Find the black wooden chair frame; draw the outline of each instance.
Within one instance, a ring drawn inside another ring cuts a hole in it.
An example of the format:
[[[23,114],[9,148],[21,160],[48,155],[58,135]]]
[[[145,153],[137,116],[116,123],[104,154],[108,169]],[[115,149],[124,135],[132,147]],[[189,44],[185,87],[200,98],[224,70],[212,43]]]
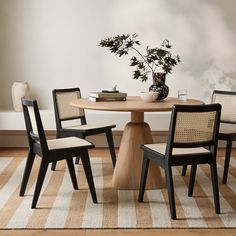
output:
[[[228,133],[223,133],[219,132],[219,134],[218,139],[226,141],[226,148],[225,155],[224,168],[222,180],[222,183],[225,184],[227,183],[227,180],[229,168],[231,154],[233,141],[236,141],[236,132]],[[212,101],[215,94],[228,95],[236,96],[236,92],[231,91],[227,91],[215,90],[214,89],[212,97]],[[236,125],[236,120],[235,122],[231,121],[221,120],[220,123],[231,124],[232,124]],[[182,171],[182,175],[184,176],[186,175],[187,167],[188,166],[184,165]]]
[[[78,188],[76,175],[72,158],[78,155],[81,155],[82,162],[92,197],[94,203],[97,203],[97,199],[92,173],[89,156],[87,150],[94,147],[94,145],[90,143],[86,146],[79,146],[67,148],[62,148],[49,150],[48,146],[39,111],[38,106],[36,100],[22,99],[23,110],[26,127],[27,135],[29,146],[29,150],[25,168],[19,194],[20,196],[24,196],[27,185],[34,161],[36,155],[41,156],[41,162],[40,166],[32,203],[31,207],[36,208],[37,203],[43,183],[48,167],[49,163],[62,160],[66,160],[70,175],[73,187],[76,191]],[[28,107],[32,107],[34,112],[37,129],[37,132],[34,132],[29,112]]]
[[[191,106],[177,105],[173,107],[171,118],[168,139],[166,146],[165,154],[160,153],[153,150],[149,148],[142,144],[143,154],[143,161],[140,184],[140,188],[139,192],[138,201],[141,202],[143,201],[144,194],[148,170],[150,160],[154,161],[157,164],[164,169],[165,173],[166,183],[170,208],[171,218],[176,220],[176,212],[173,181],[172,172],[172,167],[175,166],[191,165],[191,172],[189,184],[188,196],[192,197],[195,179],[197,167],[198,164],[209,164],[210,166],[212,179],[214,198],[215,208],[215,212],[220,215],[220,206],[218,185],[217,174],[216,159],[217,141],[218,135],[221,106],[218,104],[211,104],[209,105],[203,105]],[[207,112],[210,111],[217,111],[215,122],[214,136],[213,139],[208,142],[175,143],[174,138],[176,119],[178,112]],[[204,147],[206,146],[210,146],[210,151],[205,153],[185,154],[172,155],[173,148],[185,148]]]
[[[231,152],[232,148],[232,145],[233,141],[236,141],[236,133],[221,133],[220,131],[219,136],[219,140],[223,140],[226,141],[226,145],[225,160],[224,165],[223,178],[222,183],[225,184],[227,183],[228,172],[229,168]],[[236,92],[230,91],[223,91],[215,90],[214,89],[213,94],[212,98],[215,94],[228,95],[236,96]],[[228,124],[232,124],[236,125],[236,121],[227,121],[222,119],[220,122],[223,123]]]
[[[54,89],[52,92],[53,98],[54,110],[56,125],[57,132],[56,137],[59,138],[65,137],[76,136],[81,138],[84,139],[88,136],[93,135],[104,133],[106,134],[108,145],[111,156],[113,167],[115,167],[116,161],[116,156],[113,138],[112,132],[112,128],[116,127],[116,125],[110,125],[99,128],[89,129],[90,130],[82,129],[77,129],[69,128],[71,129],[66,129],[62,127],[62,123],[63,121],[76,120],[80,120],[82,126],[87,124],[86,117],[85,115],[78,116],[71,118],[65,119],[61,119],[59,115],[59,110],[56,96],[58,93],[77,92],[81,93],[79,88],[68,88],[66,89]],[[51,170],[55,170],[56,166],[56,162],[53,162]],[[79,162],[79,157],[80,159],[79,155],[76,159],[75,163],[78,164]]]

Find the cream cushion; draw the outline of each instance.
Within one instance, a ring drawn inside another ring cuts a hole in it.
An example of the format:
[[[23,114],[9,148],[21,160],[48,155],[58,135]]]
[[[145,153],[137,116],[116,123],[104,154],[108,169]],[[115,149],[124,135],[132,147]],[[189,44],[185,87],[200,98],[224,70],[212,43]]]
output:
[[[47,140],[48,148],[49,150],[60,149],[70,148],[77,147],[91,146],[91,143],[83,139],[82,139],[75,137],[66,137],[68,138],[63,138]]]
[[[106,127],[111,126],[113,125],[110,124],[88,124],[84,125],[79,125],[73,126],[63,127],[63,129],[71,129],[86,130],[97,129]]]
[[[219,133],[228,134],[232,134],[236,133],[236,129],[230,129],[220,128]]]
[[[200,148],[173,148],[172,156],[173,155],[187,154],[202,153],[209,153],[210,151],[202,147],[198,147]],[[151,149],[164,155],[165,155],[166,147],[166,143],[161,143],[159,144],[151,144],[143,145],[146,147]]]
[[[235,130],[230,129],[232,130],[228,129],[220,129],[220,131],[219,132],[223,134],[236,134],[236,130],[234,129]]]

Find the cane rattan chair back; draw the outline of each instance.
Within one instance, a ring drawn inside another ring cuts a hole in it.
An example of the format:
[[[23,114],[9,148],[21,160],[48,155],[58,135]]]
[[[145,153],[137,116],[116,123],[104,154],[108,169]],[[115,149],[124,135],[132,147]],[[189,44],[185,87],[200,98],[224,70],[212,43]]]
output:
[[[189,112],[178,112],[176,117],[175,128],[173,144],[180,145],[181,143],[185,145],[188,144],[188,145],[192,143],[200,145],[202,145],[202,143],[211,143],[213,139],[214,133],[214,129],[216,112],[214,111],[210,111],[212,112],[193,112],[195,113]]]
[[[23,112],[26,126],[28,141],[30,145],[34,145],[46,152],[48,151],[48,147],[46,139],[46,137],[41,119],[37,102],[33,100],[22,99],[23,108]]]
[[[171,219],[176,219],[176,215],[172,171],[172,166],[176,166],[191,165],[191,177],[190,179],[188,196],[192,196],[196,172],[198,164],[210,164],[211,170],[214,194],[215,208],[216,213],[220,213],[220,209],[218,185],[217,177],[216,160],[217,141],[219,129],[221,106],[220,104],[212,104],[208,105],[199,105],[195,106],[183,105],[176,105],[172,111],[167,143],[155,144],[146,144],[142,146],[144,152],[139,197],[139,201],[143,200],[144,193],[149,163],[150,159],[162,167],[165,171],[166,181],[168,192],[171,215]],[[209,149],[205,148],[206,146],[211,148]]]
[[[70,105],[70,102],[74,100],[82,98],[81,97],[81,93],[79,88],[74,88],[76,89],[70,89],[72,90],[66,89],[54,90],[54,101],[55,113],[57,113],[56,118],[56,123],[59,127],[57,128],[62,128],[62,121],[70,120],[75,119],[81,119],[81,124],[86,124],[84,109],[80,108],[77,108]]]

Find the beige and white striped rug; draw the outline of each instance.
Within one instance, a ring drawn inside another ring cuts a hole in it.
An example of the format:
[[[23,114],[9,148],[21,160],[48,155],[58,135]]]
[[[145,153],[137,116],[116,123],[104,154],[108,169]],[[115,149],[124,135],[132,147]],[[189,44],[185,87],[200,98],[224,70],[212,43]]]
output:
[[[60,162],[56,172],[48,171],[37,207],[39,208],[33,210],[30,208],[31,204],[37,170],[39,164],[38,159],[34,168],[24,197],[18,197],[20,183],[25,163],[25,158],[8,158],[0,157],[0,229],[27,228],[39,229],[44,228],[215,228],[236,227],[236,162],[233,158],[231,162],[230,173],[227,185],[221,185],[221,179],[223,167],[221,162],[219,166],[220,197],[222,214],[218,215],[214,214],[214,209],[212,193],[212,188],[208,166],[202,166],[198,169],[193,198],[187,197],[187,187],[189,175],[183,178],[180,174],[181,169],[177,168],[173,168],[178,221],[170,220],[166,189],[146,191],[144,203],[137,203],[138,191],[118,191],[111,188],[111,184],[112,166],[109,158],[91,158],[93,173],[99,204],[93,204],[89,193],[82,166],[76,164],[76,170],[78,174],[78,181],[80,190],[76,191],[73,190],[69,175],[64,161]]]

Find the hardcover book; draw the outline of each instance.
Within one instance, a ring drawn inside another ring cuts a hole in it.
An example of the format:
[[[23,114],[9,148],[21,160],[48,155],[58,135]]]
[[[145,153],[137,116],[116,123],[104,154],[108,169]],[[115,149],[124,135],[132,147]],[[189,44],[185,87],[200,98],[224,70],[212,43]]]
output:
[[[100,102],[104,101],[102,102],[113,101],[126,101],[126,97],[96,97],[98,98],[89,96],[89,100],[91,101]]]
[[[121,92],[92,92],[88,95],[91,97],[99,98],[108,97],[126,97],[127,95],[127,93]]]

